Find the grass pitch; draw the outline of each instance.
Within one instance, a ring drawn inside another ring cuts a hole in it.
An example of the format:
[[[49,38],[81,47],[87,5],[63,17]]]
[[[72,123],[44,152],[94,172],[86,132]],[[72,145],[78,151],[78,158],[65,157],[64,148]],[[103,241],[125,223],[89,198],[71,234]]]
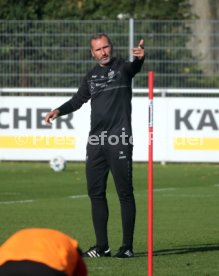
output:
[[[154,167],[154,276],[219,276],[219,164],[169,164],[164,166],[157,164]],[[91,222],[90,205],[86,190],[85,168],[83,163],[68,163],[66,171],[59,173],[52,172],[47,163],[7,162],[1,162],[0,170],[0,242],[2,242],[13,233],[21,228],[32,227],[46,227],[58,229],[78,239],[81,248],[85,250],[96,243]],[[137,213],[134,246],[135,258],[123,260],[109,258],[93,259],[86,259],[89,275],[96,276],[109,275],[140,276],[147,275],[147,164],[134,164],[134,181],[137,209]],[[114,254],[121,244],[121,224],[119,203],[111,175],[108,184],[108,198],[110,215],[108,232],[111,250]]]

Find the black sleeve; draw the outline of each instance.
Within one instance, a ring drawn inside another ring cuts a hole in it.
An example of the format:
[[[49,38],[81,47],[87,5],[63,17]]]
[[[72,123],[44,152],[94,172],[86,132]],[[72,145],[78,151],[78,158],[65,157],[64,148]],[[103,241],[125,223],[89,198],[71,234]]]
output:
[[[141,59],[135,58],[134,61],[130,62],[127,62],[125,67],[126,67],[127,72],[129,73],[131,77],[133,77],[140,71],[142,66],[144,62],[144,58]]]
[[[57,108],[60,112],[59,116],[65,115],[75,111],[77,110],[85,103],[89,100],[91,96],[89,91],[88,86],[86,79],[87,78],[84,78],[81,85],[78,90],[76,94],[69,100],[59,107]]]

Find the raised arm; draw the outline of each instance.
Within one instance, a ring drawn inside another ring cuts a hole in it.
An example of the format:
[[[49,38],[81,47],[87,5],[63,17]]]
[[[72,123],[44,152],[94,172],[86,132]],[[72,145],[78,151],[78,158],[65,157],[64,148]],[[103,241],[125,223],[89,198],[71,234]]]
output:
[[[133,48],[132,51],[133,56],[140,60],[144,58],[145,54],[144,49],[144,41],[145,40],[141,39],[138,45],[138,47]]]
[[[134,77],[141,69],[142,66],[144,62],[144,58],[145,54],[144,49],[144,41],[145,40],[141,39],[138,45],[138,47],[136,47],[131,50],[134,57],[134,60],[131,62],[127,62],[126,67],[126,69],[130,77]]]

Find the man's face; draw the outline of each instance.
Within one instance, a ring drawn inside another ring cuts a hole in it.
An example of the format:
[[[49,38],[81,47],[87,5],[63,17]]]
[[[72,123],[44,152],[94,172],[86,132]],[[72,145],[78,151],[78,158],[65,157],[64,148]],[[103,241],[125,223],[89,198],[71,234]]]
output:
[[[92,56],[96,59],[101,67],[103,67],[107,65],[110,61],[111,60],[112,48],[107,38],[103,36],[103,37],[96,39],[92,40],[91,43],[91,52]]]

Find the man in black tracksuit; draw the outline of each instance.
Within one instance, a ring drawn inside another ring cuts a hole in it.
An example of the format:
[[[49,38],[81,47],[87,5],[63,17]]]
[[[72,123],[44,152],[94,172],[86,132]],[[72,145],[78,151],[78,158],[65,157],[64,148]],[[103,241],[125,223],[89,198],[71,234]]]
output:
[[[122,245],[115,256],[119,258],[127,258],[133,256],[133,238],[136,212],[132,181],[132,136],[131,117],[132,79],[141,69],[144,59],[144,41],[141,40],[138,47],[131,49],[135,58],[133,62],[128,62],[123,59],[112,57],[112,43],[107,35],[102,33],[92,37],[90,43],[92,55],[99,63],[85,76],[77,93],[68,101],[58,108],[48,113],[45,119],[47,123],[58,117],[75,111],[81,107],[84,103],[91,99],[91,127],[87,147],[86,173],[87,179],[88,193],[91,200],[92,210],[92,217],[96,238],[96,244],[83,254],[87,257],[93,257],[112,256],[108,244],[107,226],[108,218],[108,208],[106,196],[106,186],[108,174],[110,169],[114,179],[121,206],[121,211],[123,235]]]

